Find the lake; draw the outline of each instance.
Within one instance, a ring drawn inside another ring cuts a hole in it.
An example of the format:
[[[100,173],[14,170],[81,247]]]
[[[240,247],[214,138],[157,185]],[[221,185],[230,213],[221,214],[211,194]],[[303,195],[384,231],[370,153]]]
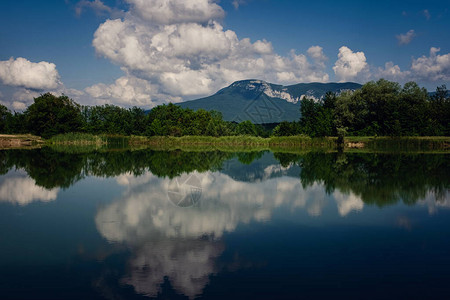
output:
[[[202,152],[127,150],[62,151],[57,149],[44,148],[29,150],[0,150],[0,299],[261,299],[335,298],[354,299],[445,299],[450,290],[450,154],[400,153],[346,153],[330,152],[276,153],[261,151],[232,153],[216,151]]]

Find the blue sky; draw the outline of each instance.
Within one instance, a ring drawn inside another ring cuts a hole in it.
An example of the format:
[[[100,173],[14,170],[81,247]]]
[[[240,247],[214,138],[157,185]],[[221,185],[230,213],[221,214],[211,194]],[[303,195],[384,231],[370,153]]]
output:
[[[0,101],[12,109],[21,110],[31,103],[33,98],[43,92],[64,93],[83,104],[96,104],[111,103],[119,105],[149,107],[169,101],[178,102],[211,94],[236,80],[255,78],[286,85],[302,82],[366,81],[384,78],[402,83],[413,80],[432,91],[440,84],[450,85],[450,1],[315,1],[273,0],[143,0],[60,0],[46,1],[13,0],[0,2]]]

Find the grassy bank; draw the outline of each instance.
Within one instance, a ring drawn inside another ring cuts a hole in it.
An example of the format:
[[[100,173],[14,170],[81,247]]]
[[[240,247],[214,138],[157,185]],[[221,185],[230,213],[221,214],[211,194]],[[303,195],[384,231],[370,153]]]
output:
[[[129,144],[169,145],[213,145],[222,146],[226,145],[233,146],[267,146],[265,147],[274,146],[335,146],[335,138],[317,138],[313,139],[307,136],[272,137],[266,138],[245,135],[243,136],[224,136],[220,137],[198,136],[168,137],[130,137]]]
[[[266,150],[288,152],[308,151],[315,150],[328,151],[337,149],[336,137],[312,138],[304,135],[266,138],[251,136],[224,136],[220,137],[198,136],[168,137],[156,136],[152,137],[108,135],[96,135],[81,133],[66,133],[68,134],[57,135],[46,141],[46,145],[61,147],[67,149],[88,147],[92,149],[113,149],[129,147],[134,148],[148,148],[160,150],[170,150],[179,149],[193,151],[200,149],[205,150],[238,151],[253,151]],[[450,152],[450,137],[346,137],[344,141],[344,151],[374,151],[387,152],[392,151],[396,152],[403,151],[431,151]],[[32,143],[38,145],[45,143],[41,138],[28,135],[0,135],[0,146],[2,143],[8,147],[14,139],[21,139],[22,143],[14,142],[15,148]]]
[[[95,135],[84,133],[67,133],[65,134],[60,134],[53,137],[46,141],[47,144],[56,145],[66,145],[87,146],[96,145],[98,146],[108,144],[106,136]]]

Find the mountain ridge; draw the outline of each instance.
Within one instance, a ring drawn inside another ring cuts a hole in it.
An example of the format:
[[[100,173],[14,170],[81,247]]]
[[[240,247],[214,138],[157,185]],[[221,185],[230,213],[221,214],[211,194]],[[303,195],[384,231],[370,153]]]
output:
[[[224,120],[238,122],[249,120],[256,124],[267,123],[278,123],[282,121],[297,121],[300,117],[300,107],[301,99],[305,96],[319,100],[329,91],[334,92],[338,94],[346,90],[355,90],[361,88],[360,84],[351,82],[341,83],[302,83],[286,86],[269,83],[265,81],[256,79],[249,79],[234,82],[230,85],[221,89],[211,96],[183,102],[176,104],[184,108],[212,110],[216,110],[222,113]]]

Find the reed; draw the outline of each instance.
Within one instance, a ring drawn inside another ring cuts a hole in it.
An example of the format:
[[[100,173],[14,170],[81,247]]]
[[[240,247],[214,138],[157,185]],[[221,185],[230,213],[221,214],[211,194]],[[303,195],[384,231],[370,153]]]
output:
[[[64,133],[66,134],[61,134],[54,136],[47,141],[48,144],[53,145],[81,145],[79,146],[86,145],[102,145],[107,144],[107,138],[104,136],[94,135],[86,133]]]

